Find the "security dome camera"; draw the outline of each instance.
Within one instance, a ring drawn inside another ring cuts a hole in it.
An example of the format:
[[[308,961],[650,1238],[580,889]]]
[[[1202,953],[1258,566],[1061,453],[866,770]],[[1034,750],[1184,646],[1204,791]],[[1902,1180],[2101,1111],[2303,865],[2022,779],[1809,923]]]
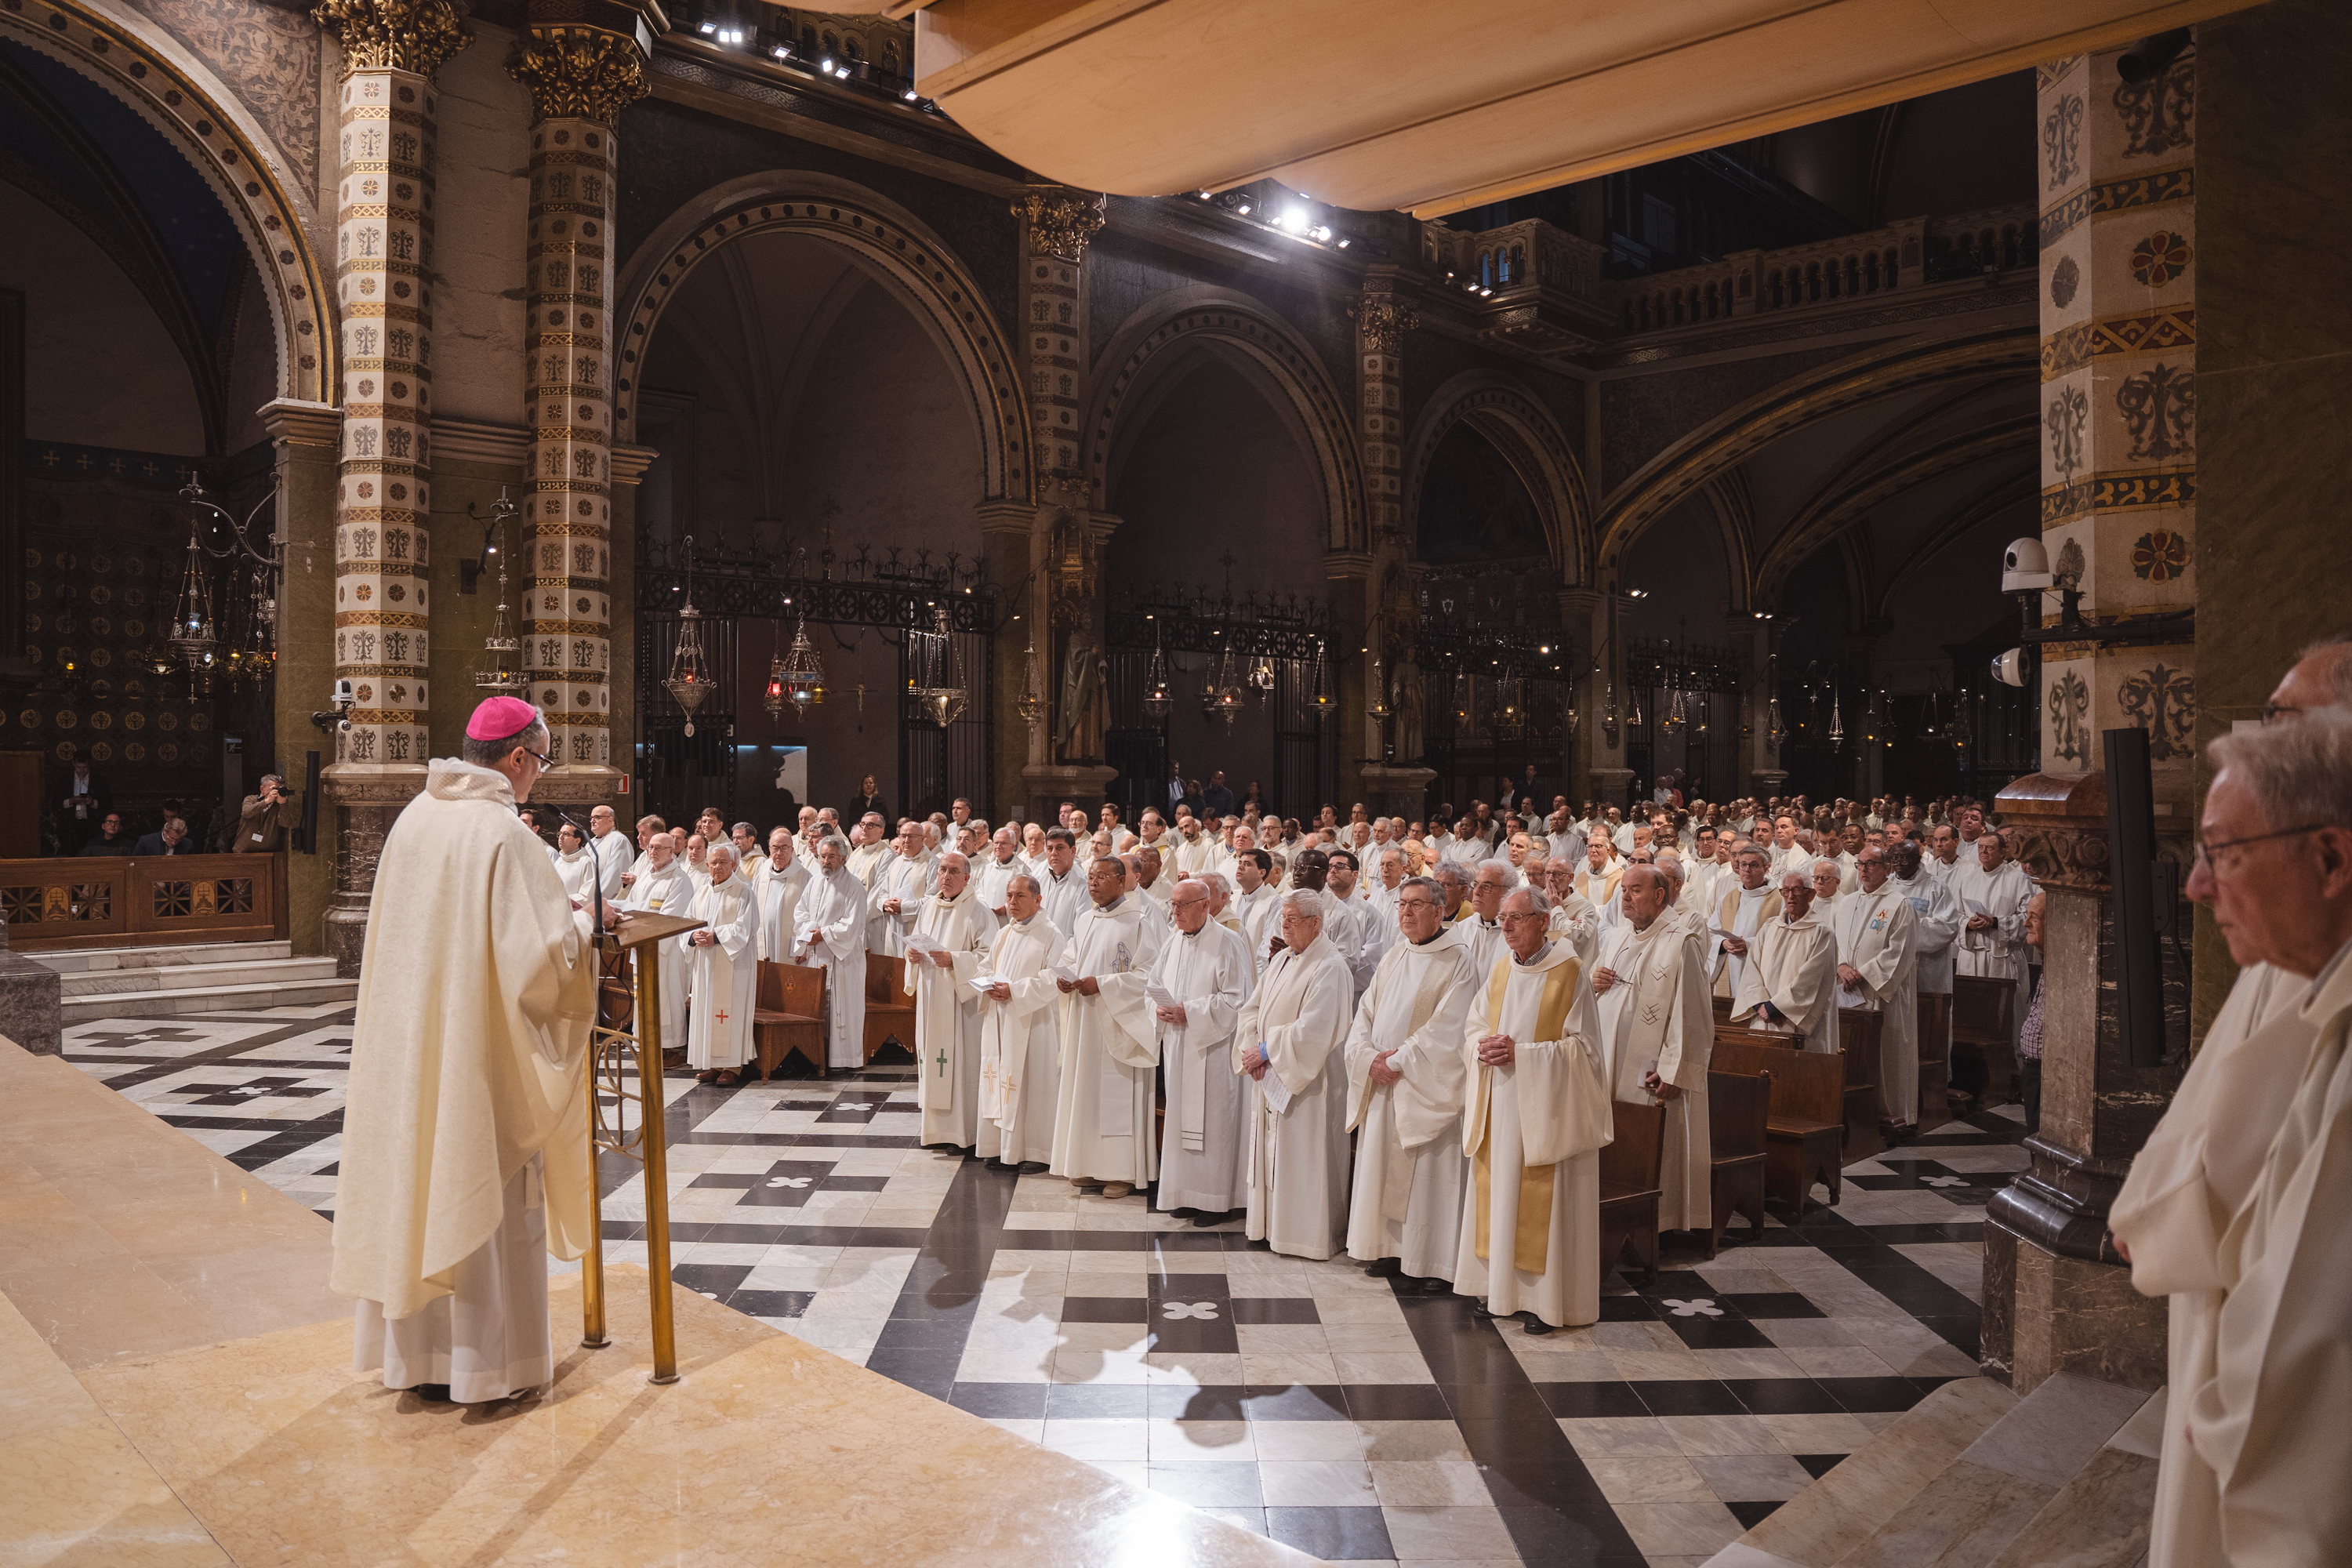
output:
[[[2004,593],[2033,592],[2053,587],[2054,581],[2050,567],[2047,551],[2040,540],[2028,537],[2013,541],[2005,551],[2001,588]]]
[[[1990,672],[1996,681],[2018,688],[2026,686],[2029,677],[2029,669],[2022,648],[2013,647],[1997,656],[1991,660]]]
[[[331,700],[340,709],[347,709],[356,703],[356,698],[352,682],[348,679],[337,679],[334,683]]]

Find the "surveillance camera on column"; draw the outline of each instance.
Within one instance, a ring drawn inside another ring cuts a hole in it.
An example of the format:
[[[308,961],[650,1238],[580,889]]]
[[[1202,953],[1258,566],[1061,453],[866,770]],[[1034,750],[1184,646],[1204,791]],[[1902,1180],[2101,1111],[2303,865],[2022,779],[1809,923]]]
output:
[[[2055,580],[2051,569],[2046,548],[2039,539],[2030,537],[2014,540],[2005,551],[2001,591],[2005,593],[2033,593],[2053,587]]]
[[[2031,679],[2031,667],[2022,647],[2012,647],[1991,659],[1990,673],[1995,681],[2016,688],[2023,688]]]

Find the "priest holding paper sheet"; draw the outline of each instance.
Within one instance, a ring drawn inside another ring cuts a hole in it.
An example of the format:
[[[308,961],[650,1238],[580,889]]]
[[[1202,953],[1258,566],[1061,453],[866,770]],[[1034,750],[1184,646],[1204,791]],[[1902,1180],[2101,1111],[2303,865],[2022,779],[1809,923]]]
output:
[[[1755,934],[1742,989],[1735,1000],[1732,1021],[1748,1023],[1754,1031],[1801,1037],[1803,1048],[1834,1053],[1837,1047],[1836,989],[1837,942],[1835,932],[1814,918],[1811,909],[1815,894],[1809,874],[1823,863],[1817,859],[1807,871],[1790,870],[1780,879],[1783,909]]]
[[[2017,993],[2011,1016],[2011,1047],[2031,1005],[2023,911],[2036,889],[2021,864],[2009,858],[2004,834],[1983,830],[1975,840],[1973,861],[1964,858],[1954,865],[1945,882],[1961,907],[1962,928],[1956,952],[1956,968],[1958,974],[2004,979],[2011,982]]]
[[[549,730],[531,704],[503,695],[481,703],[470,719],[459,758],[431,761],[424,790],[400,812],[378,860],[359,983],[330,1286],[356,1300],[354,1372],[383,1371],[383,1385],[473,1404],[534,1393],[553,1375],[547,1258],[579,1258],[589,1245],[592,1169],[583,1077],[596,982],[588,914],[568,900],[541,845],[515,816],[546,764]]]
[[[1235,1037],[1234,1068],[1252,1079],[1246,1235],[1286,1255],[1324,1260],[1341,1250],[1349,1195],[1348,1076],[1340,1047],[1349,1026],[1354,982],[1345,959],[1323,934],[1325,895],[1319,889],[1297,889],[1281,897],[1280,928],[1284,949],[1269,961]]]
[[[1477,984],[1461,1044],[1468,1071],[1463,1128],[1469,1169],[1454,1283],[1456,1292],[1478,1299],[1482,1317],[1532,1316],[1528,1334],[1595,1322],[1600,1315],[1599,1150],[1613,1140],[1613,1119],[1593,994],[1568,945],[1549,940],[1546,897],[1528,888],[1513,893],[1503,908],[1507,952]],[[1657,879],[1654,868],[1625,875]]]
[[[1100,1182],[1108,1197],[1123,1197],[1157,1177],[1159,1153],[1153,1121],[1159,1047],[1157,1023],[1144,989],[1167,929],[1140,899],[1126,893],[1124,866],[1114,857],[1097,858],[1086,873],[1089,906],[1077,915],[1075,928],[1055,965],[1054,979],[1059,993],[1059,1085],[1052,1149],[1051,1171],[1085,1186]]]
[[[1205,1226],[1219,1222],[1244,1206],[1244,1165],[1247,1081],[1233,1072],[1231,1053],[1235,1025],[1254,989],[1254,968],[1244,938],[1211,919],[1211,890],[1199,879],[1185,879],[1171,889],[1171,931],[1165,937],[1147,990],[1158,1026],[1168,1095],[1156,1205]]]
[[[1005,889],[1007,921],[995,934],[983,970],[972,983],[988,982],[980,1002],[981,1040],[976,1153],[1034,1174],[1048,1169],[1058,1093],[1058,988],[1048,971],[1068,939],[1044,916],[1037,879],[1023,871],[1007,879]]]
[[[917,1102],[921,1113],[921,1143],[969,1150],[978,1143],[981,1043],[980,994],[971,984],[981,974],[997,928],[971,888],[969,859],[952,849],[939,857],[936,893],[922,899],[906,942],[902,988],[916,997]]]

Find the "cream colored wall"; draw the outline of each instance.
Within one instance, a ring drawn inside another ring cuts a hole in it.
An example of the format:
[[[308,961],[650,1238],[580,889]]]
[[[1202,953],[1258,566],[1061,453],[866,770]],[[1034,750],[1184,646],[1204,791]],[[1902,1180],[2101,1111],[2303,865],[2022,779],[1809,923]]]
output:
[[[504,68],[514,42],[511,33],[476,19],[476,41],[437,71],[439,134],[433,247],[434,294],[434,392],[437,417],[513,426],[523,423],[522,352],[526,311],[523,295],[528,196],[526,168],[530,108],[525,90]]]

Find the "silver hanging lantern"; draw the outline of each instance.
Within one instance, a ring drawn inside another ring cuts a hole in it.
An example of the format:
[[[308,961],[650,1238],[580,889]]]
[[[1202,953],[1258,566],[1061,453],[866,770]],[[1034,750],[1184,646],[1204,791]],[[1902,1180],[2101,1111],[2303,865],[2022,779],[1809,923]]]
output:
[[[1025,647],[1024,689],[1015,704],[1016,711],[1026,725],[1034,731],[1041,726],[1048,715],[1050,704],[1045,691],[1042,671],[1032,639]]]
[[[679,616],[680,624],[669,675],[662,683],[687,718],[683,731],[689,738],[695,733],[693,716],[710,695],[713,684],[702,642],[700,612],[694,606],[691,595],[691,565],[692,536],[686,536],[687,560],[684,605]]]
[[[514,626],[507,601],[509,580],[505,550],[506,525],[519,511],[503,485],[500,496],[493,507],[493,539],[485,546],[488,553],[499,556],[499,594],[489,634],[486,637],[475,680],[478,689],[493,694],[525,690],[530,682],[522,668],[521,643]]]
[[[1160,640],[1157,619],[1153,616],[1155,632],[1154,647],[1146,672],[1141,705],[1148,715],[1155,720],[1165,719],[1172,710],[1173,699],[1170,685],[1167,663]]]
[[[1368,718],[1377,723],[1387,720],[1391,715],[1391,710],[1385,700],[1387,681],[1381,660],[1375,657],[1371,662],[1367,686],[1370,697],[1366,710]]]
[[[913,672],[909,677],[908,695],[917,716],[924,722],[944,731],[960,716],[967,703],[968,691],[947,608],[944,605],[933,604],[934,618],[932,629],[908,633],[908,658]]]
[[[1311,693],[1312,704],[1318,714],[1328,712],[1335,706],[1323,640],[1318,639],[1312,676]]]
[[[166,639],[192,676],[204,672],[212,665],[218,640],[214,607],[196,526],[192,522],[183,581],[174,605],[171,635]]]

